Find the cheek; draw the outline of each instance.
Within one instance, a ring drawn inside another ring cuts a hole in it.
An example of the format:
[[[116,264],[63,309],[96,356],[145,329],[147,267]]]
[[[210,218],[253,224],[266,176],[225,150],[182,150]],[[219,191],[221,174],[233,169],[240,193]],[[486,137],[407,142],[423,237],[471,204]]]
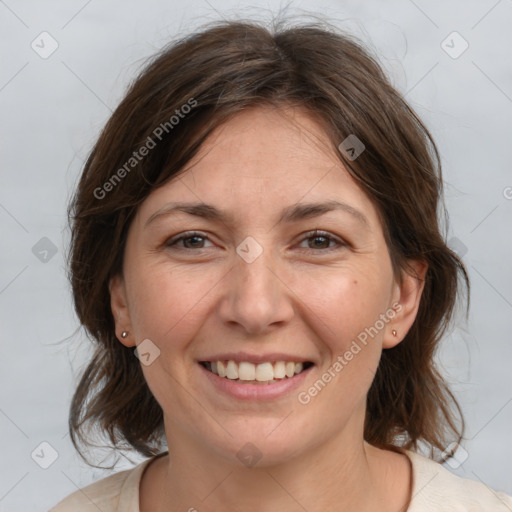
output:
[[[151,340],[159,349],[158,357],[149,365],[143,365],[142,369],[147,383],[153,394],[164,410],[187,411],[187,415],[194,415],[198,412],[189,403],[189,393],[182,393],[182,386],[176,384],[186,382],[191,363],[184,355],[197,336],[198,331],[208,315],[211,306],[208,301],[209,293],[218,282],[219,277],[213,278],[211,274],[188,268],[185,272],[167,265],[154,265],[140,266],[138,273],[132,274],[131,289],[133,302],[130,309],[136,339],[141,341],[147,339]],[[198,416],[198,422],[203,420]]]
[[[309,317],[316,318],[317,330],[323,333],[322,339],[334,354],[346,350],[352,340],[356,339],[359,334],[374,325],[380,314],[385,312],[388,296],[386,285],[387,281],[380,277],[377,267],[373,270],[351,269],[346,268],[337,272],[329,272],[322,276],[318,275],[313,278],[301,278],[301,297],[308,297],[305,303],[310,310]]]
[[[328,351],[327,361],[322,369],[321,381],[314,385],[314,389],[305,390],[310,399],[322,395],[316,401],[316,406],[322,408],[326,403],[339,406],[331,413],[344,419],[347,410],[353,410],[368,392],[378,366],[382,349],[382,325],[381,314],[385,313],[388,298],[385,278],[379,278],[378,269],[371,272],[360,272],[357,276],[352,272],[324,282],[326,292],[322,297],[316,296],[318,307],[315,312],[328,329],[323,329],[326,334],[322,341]]]
[[[148,338],[154,340],[161,346],[172,348],[180,345],[180,340],[187,341],[200,324],[200,318],[204,316],[208,298],[208,292],[213,289],[218,280],[198,269],[189,268],[185,271],[171,266],[167,265],[140,265],[137,272],[132,273],[130,311],[135,333],[138,339]]]

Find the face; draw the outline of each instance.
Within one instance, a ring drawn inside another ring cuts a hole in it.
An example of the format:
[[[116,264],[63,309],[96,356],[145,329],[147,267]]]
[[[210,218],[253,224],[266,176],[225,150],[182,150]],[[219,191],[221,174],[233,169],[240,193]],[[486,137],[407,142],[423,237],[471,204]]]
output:
[[[327,147],[321,127],[306,113],[298,110],[278,111],[260,107],[242,112],[214,132],[182,174],[153,192],[140,207],[128,231],[123,274],[111,280],[112,309],[120,342],[138,348],[146,381],[163,410],[170,453],[183,442],[239,464],[245,449],[262,455],[261,464],[276,464],[341,438],[348,442],[362,442],[366,396],[377,368],[382,349],[398,344],[414,321],[422,288],[415,279],[406,277],[401,285],[395,280],[379,217],[373,204],[348,173],[335,151]],[[207,203],[207,208],[170,211],[171,203]],[[212,373],[222,371],[219,360],[228,365],[228,375],[245,379],[243,383]],[[330,208],[306,208],[313,203],[328,203]],[[130,331],[126,340],[119,337],[122,330]],[[293,377],[282,375],[289,368]],[[344,205],[333,209],[334,202]]]

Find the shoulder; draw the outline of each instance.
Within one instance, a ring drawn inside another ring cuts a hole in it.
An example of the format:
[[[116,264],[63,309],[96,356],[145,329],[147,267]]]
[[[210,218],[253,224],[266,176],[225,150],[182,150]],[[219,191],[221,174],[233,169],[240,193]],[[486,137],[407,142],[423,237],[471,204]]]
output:
[[[501,512],[510,512],[512,508],[512,497],[502,492],[494,490],[481,482],[459,477],[453,474],[440,464],[412,451],[406,451],[411,460],[413,468],[413,481],[412,500],[407,512],[429,512],[450,510],[450,512],[482,512],[486,511]]]
[[[127,512],[139,512],[139,486],[142,474],[145,468],[153,459],[148,459],[131,469],[118,472],[76,491],[64,499],[48,512],[98,512],[99,509],[103,512],[114,512],[118,511]]]

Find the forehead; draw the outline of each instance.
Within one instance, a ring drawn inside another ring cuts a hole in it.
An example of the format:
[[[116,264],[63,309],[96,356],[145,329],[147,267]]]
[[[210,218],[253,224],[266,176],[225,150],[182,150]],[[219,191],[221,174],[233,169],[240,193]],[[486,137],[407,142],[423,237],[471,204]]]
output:
[[[145,220],[168,202],[177,201],[205,202],[227,210],[250,214],[255,213],[273,215],[284,207],[295,203],[334,200],[342,201],[364,211],[370,222],[375,222],[377,215],[372,203],[345,168],[320,124],[306,111],[298,109],[277,110],[269,107],[257,107],[238,113],[223,125],[217,128],[203,144],[198,153],[180,174],[152,193],[140,207],[140,216]]]
[[[207,172],[212,168],[221,172],[230,171],[230,175],[236,174],[240,177],[250,177],[261,180],[285,180],[289,178],[302,176],[307,180],[318,174],[318,170],[332,167],[336,165],[346,174],[337,155],[332,150],[327,136],[317,121],[307,112],[301,109],[278,109],[265,106],[259,106],[240,112],[215,130],[205,142],[198,153],[185,168],[195,169],[194,173]],[[202,166],[201,160],[207,160]]]

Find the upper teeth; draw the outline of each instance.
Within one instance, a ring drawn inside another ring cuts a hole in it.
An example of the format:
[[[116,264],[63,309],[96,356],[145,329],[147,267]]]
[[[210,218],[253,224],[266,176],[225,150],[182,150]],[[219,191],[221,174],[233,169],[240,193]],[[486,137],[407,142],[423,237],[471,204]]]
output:
[[[256,365],[249,362],[240,362],[239,364],[232,360],[228,361],[222,361],[210,362],[212,372],[222,377],[234,380],[238,379],[248,381],[270,381],[274,379],[281,379],[286,377],[290,378],[299,373],[303,370],[303,362],[292,362],[278,361],[274,363],[268,362],[261,363]]]

